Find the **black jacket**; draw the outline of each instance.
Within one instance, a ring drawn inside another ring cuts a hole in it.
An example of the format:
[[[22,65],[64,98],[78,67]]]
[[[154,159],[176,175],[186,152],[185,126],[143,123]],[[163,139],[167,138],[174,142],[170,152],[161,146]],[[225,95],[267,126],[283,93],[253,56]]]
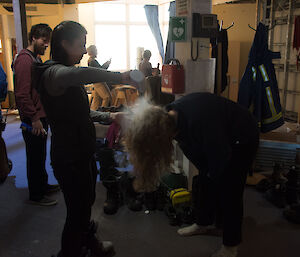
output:
[[[34,84],[37,88],[43,104],[52,133],[51,140],[51,159],[52,165],[57,165],[63,163],[79,162],[93,157],[95,150],[96,138],[94,125],[91,119],[88,98],[85,90],[84,85],[97,82],[110,81],[116,83],[121,83],[121,73],[108,72],[101,69],[90,67],[80,67],[66,66],[53,61],[49,61],[42,65],[36,65],[34,69]],[[51,88],[52,94],[49,94]]]
[[[206,174],[212,179],[219,178],[232,156],[232,149],[237,144],[247,146],[257,141],[258,135],[257,124],[252,114],[244,107],[225,98],[208,93],[194,93],[185,96],[168,105],[167,110],[174,110],[178,113],[177,130],[176,140],[186,157],[195,165],[197,169]]]
[[[267,28],[261,23],[259,23],[252,46],[250,51],[248,64],[244,74],[240,83],[238,98],[238,103],[239,103],[249,109],[257,119],[261,132],[265,133],[280,127],[284,122],[281,110],[280,98],[279,93],[274,66],[272,63],[272,59],[276,59],[280,58],[280,53],[271,52],[268,48],[267,37]]]

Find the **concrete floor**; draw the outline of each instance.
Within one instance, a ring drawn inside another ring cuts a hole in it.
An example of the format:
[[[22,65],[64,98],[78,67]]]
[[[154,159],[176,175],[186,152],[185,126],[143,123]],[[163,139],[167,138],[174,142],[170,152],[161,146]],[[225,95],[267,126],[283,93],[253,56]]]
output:
[[[48,207],[34,206],[26,203],[28,196],[26,174],[24,142],[21,136],[19,126],[20,122],[13,117],[9,117],[7,129],[3,135],[7,145],[8,153],[14,164],[12,175],[16,175],[17,179],[10,177],[0,188],[0,257],[49,257],[60,249],[60,237],[66,214],[63,198],[61,192],[53,196],[59,200],[59,205]],[[146,215],[144,211],[135,213],[128,210],[126,206],[122,206],[116,215],[110,216],[104,214],[102,208],[105,197],[105,191],[101,183],[97,183],[97,197],[92,214],[94,219],[100,223],[100,237],[105,240],[113,240],[116,250],[116,257],[209,257],[212,252],[218,249],[222,242],[220,237],[198,236],[184,238],[177,235],[176,231],[179,227],[173,227],[168,224],[168,220],[164,213],[157,211]],[[239,257],[300,257],[300,226],[288,223],[282,216],[282,211],[273,206],[264,199],[261,194],[251,188],[247,188],[245,194],[244,239],[240,249]],[[48,169],[50,183],[56,182],[50,169]],[[47,159],[47,167],[51,166]]]
[[[102,210],[105,189],[98,182],[97,189],[97,199],[93,211],[93,218],[100,223],[100,235],[102,239],[114,241],[117,257],[208,257],[221,243],[221,237],[197,236],[186,238],[179,237],[176,233],[177,227],[173,227],[168,224],[168,220],[164,213],[158,211],[147,214],[143,211],[135,213],[122,206],[116,215],[110,216],[105,215]],[[12,176],[0,187],[0,257],[48,257],[59,250],[60,238],[65,216],[65,208],[61,192],[54,195],[59,201],[58,205],[51,207],[44,207],[34,206],[26,203],[28,195],[27,190],[16,188]],[[239,256],[244,257],[300,257],[300,226],[290,224],[284,220],[281,214],[282,211],[272,206],[257,192],[251,188],[247,188],[245,197],[244,241],[241,247]]]

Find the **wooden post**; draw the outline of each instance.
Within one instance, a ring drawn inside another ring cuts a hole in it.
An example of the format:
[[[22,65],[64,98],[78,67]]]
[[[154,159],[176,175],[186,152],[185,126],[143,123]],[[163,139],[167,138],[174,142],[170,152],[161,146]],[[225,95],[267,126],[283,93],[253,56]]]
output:
[[[27,48],[28,44],[27,30],[26,13],[25,4],[25,0],[13,0],[13,8],[15,27],[16,38],[17,50],[18,54],[22,49]]]

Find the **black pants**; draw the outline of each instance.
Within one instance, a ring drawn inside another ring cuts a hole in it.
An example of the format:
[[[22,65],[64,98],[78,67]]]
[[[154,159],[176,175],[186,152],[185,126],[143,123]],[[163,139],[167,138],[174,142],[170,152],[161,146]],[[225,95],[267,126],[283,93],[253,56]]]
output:
[[[195,202],[196,212],[196,224],[204,226],[216,224],[218,226],[222,226],[223,230],[223,244],[226,246],[236,246],[240,244],[242,239],[243,202],[243,194],[247,176],[252,166],[253,161],[255,157],[257,146],[257,142],[252,143],[254,144],[244,145],[245,146],[237,145],[233,146],[232,153],[232,158],[221,176],[216,180],[212,180],[200,172],[199,176],[195,184],[197,184],[197,198]]]
[[[35,136],[30,132],[24,131],[22,132],[25,143],[26,148],[27,170],[27,174],[29,194],[29,198],[32,200],[38,200],[42,199],[45,193],[48,182],[48,177],[45,166],[46,156],[46,152],[47,136]],[[45,130],[48,131],[48,125],[46,121],[42,119],[41,121]],[[31,126],[32,124],[29,119],[25,119],[24,122]]]
[[[61,252],[64,257],[79,257],[81,252],[82,247],[86,245],[87,235],[90,222],[92,206],[95,200],[95,190],[97,174],[97,169],[95,160],[92,158],[89,160],[79,160],[75,162],[67,164],[65,163],[57,163],[53,164],[54,172],[55,176],[58,181],[63,193],[67,209],[67,216],[62,235],[61,246]]]

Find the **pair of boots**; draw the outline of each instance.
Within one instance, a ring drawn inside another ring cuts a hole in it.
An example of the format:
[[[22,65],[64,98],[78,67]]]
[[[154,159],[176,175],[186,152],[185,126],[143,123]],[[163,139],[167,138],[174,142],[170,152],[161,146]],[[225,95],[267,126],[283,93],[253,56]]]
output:
[[[97,111],[104,112],[120,112],[125,110],[125,106],[121,104],[122,105],[117,106],[101,107],[98,108]]]
[[[96,222],[92,221],[91,220],[88,231],[85,236],[86,236],[86,240],[85,244],[82,248],[81,250],[80,257],[111,257],[115,255],[114,247],[111,241],[99,241],[96,236],[98,225]],[[72,257],[70,256],[64,256],[61,251],[56,255],[52,255],[51,257]]]
[[[111,215],[115,214],[118,210],[120,206],[122,206],[124,202],[131,211],[141,211],[143,207],[143,202],[142,195],[134,191],[132,184],[133,178],[129,177],[127,171],[121,175],[123,176],[118,177],[114,175],[110,175],[103,180],[103,184],[107,191],[107,194],[103,209],[105,214]]]
[[[143,204],[145,205],[146,209],[152,211],[157,209],[162,211],[166,202],[164,192],[160,188],[156,191],[152,192],[140,193],[136,192],[133,188],[133,183],[134,177],[129,176],[128,172],[124,172],[121,176],[112,175],[108,176],[103,180],[103,184],[107,191],[107,197],[103,209],[105,213],[111,215],[115,214],[120,206],[125,203],[131,211],[141,211],[143,208]]]
[[[164,210],[164,208],[167,202],[167,193],[164,187],[160,186],[159,186],[157,190],[152,192],[148,192],[144,193],[144,204],[147,210],[160,210],[160,211]]]
[[[141,211],[143,207],[143,194],[139,193],[134,190],[133,185],[134,177],[131,177],[128,172],[124,172],[120,180],[120,190],[121,190],[124,201],[124,202],[130,210],[135,211]]]
[[[288,205],[293,205],[299,203],[299,194],[298,196],[300,189],[300,166],[296,164],[296,166],[291,167],[289,171],[285,177],[277,179],[277,183],[272,186],[268,191],[267,189],[266,195],[267,199],[271,202],[276,206],[280,208],[284,208]]]

